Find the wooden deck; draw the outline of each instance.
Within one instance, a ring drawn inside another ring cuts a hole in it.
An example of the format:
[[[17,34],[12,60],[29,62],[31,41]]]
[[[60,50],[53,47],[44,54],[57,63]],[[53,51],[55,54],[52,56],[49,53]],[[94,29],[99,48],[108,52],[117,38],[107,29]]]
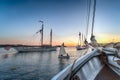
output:
[[[120,76],[118,75],[112,70],[108,67],[106,66],[104,66],[102,70],[100,72],[96,77],[95,80],[120,80]]]

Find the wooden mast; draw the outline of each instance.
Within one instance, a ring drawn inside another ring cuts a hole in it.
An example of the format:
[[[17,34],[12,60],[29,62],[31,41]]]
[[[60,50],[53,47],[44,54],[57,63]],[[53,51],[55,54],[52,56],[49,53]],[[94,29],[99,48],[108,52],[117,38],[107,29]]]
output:
[[[50,35],[50,46],[52,46],[52,30],[51,28]]]
[[[42,27],[39,31],[41,35],[41,40],[40,38],[41,44],[42,47],[43,45],[43,33],[44,25],[43,21],[39,20],[41,21],[38,21],[42,23]]]
[[[94,0],[94,6],[93,15],[92,22],[92,26],[91,37],[95,35],[93,35],[94,23],[95,16],[96,8],[96,0]]]
[[[81,32],[79,32],[79,40],[78,44],[79,46],[79,42],[81,47]]]
[[[41,35],[41,46],[43,46],[43,32],[44,24],[42,23]]]

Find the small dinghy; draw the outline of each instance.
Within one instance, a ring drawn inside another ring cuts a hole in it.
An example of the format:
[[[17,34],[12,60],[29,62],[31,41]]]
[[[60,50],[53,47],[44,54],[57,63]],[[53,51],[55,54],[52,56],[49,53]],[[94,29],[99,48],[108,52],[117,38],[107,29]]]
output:
[[[69,57],[68,52],[67,54],[64,47],[64,43],[63,43],[60,48],[59,54],[58,58],[69,58],[70,56]]]
[[[83,50],[87,48],[80,43],[83,42],[83,38],[82,40],[83,36],[81,33],[82,32],[79,32],[79,36],[78,45],[76,47],[77,50]]]

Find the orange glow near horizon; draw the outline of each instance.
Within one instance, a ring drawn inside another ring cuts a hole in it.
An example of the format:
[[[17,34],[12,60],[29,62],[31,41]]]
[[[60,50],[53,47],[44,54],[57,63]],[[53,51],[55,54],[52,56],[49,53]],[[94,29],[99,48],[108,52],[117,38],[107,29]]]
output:
[[[107,34],[99,34],[97,39],[98,43],[103,43],[116,42],[120,42],[120,35]]]
[[[34,42],[30,41],[27,39],[17,39],[13,38],[15,39],[2,39],[0,40],[0,44],[17,44],[30,45],[40,45],[40,41],[36,40]],[[120,42],[120,36],[118,35],[104,34],[100,34],[96,35],[96,38],[98,43],[103,43],[116,42]],[[78,42],[78,39],[75,37],[70,37],[69,35],[69,37],[58,39],[57,38],[54,42],[53,40],[53,46],[57,45],[61,45],[64,41],[65,46],[76,46]],[[49,40],[48,42],[47,40],[48,43],[44,42],[44,44],[49,44]]]

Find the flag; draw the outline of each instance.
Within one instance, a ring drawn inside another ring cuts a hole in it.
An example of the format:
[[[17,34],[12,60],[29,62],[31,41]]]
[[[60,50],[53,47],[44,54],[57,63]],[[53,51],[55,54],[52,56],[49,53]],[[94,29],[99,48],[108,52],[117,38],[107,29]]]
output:
[[[39,22],[43,23],[43,21],[39,20]]]
[[[41,34],[42,30],[42,28],[40,31]]]

